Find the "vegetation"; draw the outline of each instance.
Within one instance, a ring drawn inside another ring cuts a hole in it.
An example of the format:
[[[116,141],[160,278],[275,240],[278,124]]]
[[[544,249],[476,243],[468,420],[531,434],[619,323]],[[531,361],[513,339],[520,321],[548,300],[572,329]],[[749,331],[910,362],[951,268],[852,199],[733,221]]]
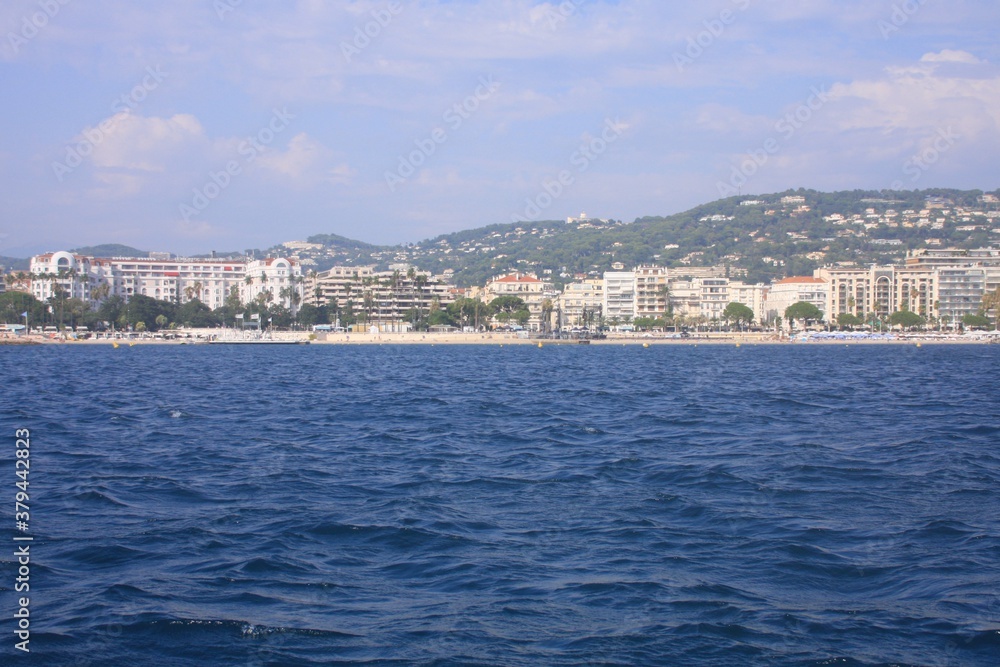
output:
[[[740,327],[751,324],[754,320],[754,314],[753,310],[744,304],[732,302],[727,305],[722,314],[722,319],[728,322],[733,326]]]
[[[514,269],[550,276],[558,286],[575,274],[600,275],[619,262],[627,267],[651,263],[676,268],[688,264],[728,266],[731,277],[761,282],[789,275],[809,275],[821,265],[836,262],[882,263],[902,258],[907,250],[925,247],[927,238],[939,238],[944,246],[978,247],[990,244],[986,232],[962,232],[952,223],[940,229],[901,226],[868,230],[864,235],[844,234],[845,228],[828,219],[832,215],[866,215],[866,210],[922,210],[929,196],[948,198],[958,206],[977,206],[983,192],[936,189],[917,191],[851,191],[828,193],[800,189],[756,197],[765,203],[760,206],[740,206],[750,196],[725,198],[675,215],[644,217],[627,224],[615,220],[566,223],[560,220],[498,224],[439,236],[419,243],[394,246],[376,246],[331,234],[308,237],[311,242],[324,244],[324,251],[315,257],[320,271],[334,265],[374,265],[384,270],[391,263],[408,262],[435,274],[451,269],[459,286],[482,285],[492,277]],[[780,204],[782,196],[803,196],[806,208]],[[876,243],[890,238],[901,243],[896,247]],[[280,246],[269,251],[281,254]]]
[[[101,258],[122,257],[132,257],[141,258],[148,257],[149,253],[130,246],[119,244],[102,244],[102,245],[82,247],[71,250],[71,252],[83,255]]]
[[[799,321],[807,324],[809,321],[821,321],[823,318],[823,313],[813,304],[801,301],[787,307],[784,313],[785,320],[794,321]]]
[[[962,317],[962,323],[965,327],[978,328],[986,328],[990,327],[991,323],[990,319],[988,317],[981,315],[976,315],[968,314]]]
[[[889,319],[890,326],[900,326],[905,329],[909,329],[925,325],[927,320],[918,314],[907,310],[902,310],[890,314]]]
[[[837,316],[837,324],[843,328],[848,328],[861,326],[864,324],[864,320],[856,315],[848,313],[842,313]]]

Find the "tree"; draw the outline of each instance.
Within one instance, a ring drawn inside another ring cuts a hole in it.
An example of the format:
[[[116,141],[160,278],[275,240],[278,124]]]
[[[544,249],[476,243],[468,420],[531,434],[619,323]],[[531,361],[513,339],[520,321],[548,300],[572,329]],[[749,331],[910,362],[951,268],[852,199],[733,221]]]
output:
[[[983,295],[979,315],[989,316],[991,310],[994,318],[994,328],[1000,328],[1000,287],[994,291]]]
[[[841,328],[860,326],[865,322],[859,317],[850,313],[842,313],[837,316],[837,323]]]
[[[22,292],[12,292],[0,293],[0,322],[12,324],[24,324],[25,320],[21,313],[28,312],[29,326],[34,326],[38,323],[44,321],[47,310],[45,304],[29,294]]]
[[[980,315],[967,314],[963,316],[962,321],[963,325],[967,327],[983,328],[987,328],[991,325],[989,317]]]
[[[893,312],[889,317],[889,323],[893,326],[900,326],[906,329],[910,329],[919,326],[923,325],[927,322],[923,317],[911,311],[905,310]]]
[[[735,302],[730,302],[722,313],[722,319],[727,321],[740,328],[743,324],[751,324],[754,320],[754,314],[753,310],[744,304]]]
[[[801,321],[805,323],[812,321],[818,321],[822,320],[823,314],[815,305],[804,301],[800,301],[787,307],[784,313],[785,320],[794,321]]]
[[[228,316],[232,318],[235,313],[227,313],[225,307],[221,308],[222,313],[216,313],[212,311],[202,302],[197,298],[193,298],[178,308],[176,314],[176,320],[187,327],[204,328],[215,326],[220,323],[222,317]]]

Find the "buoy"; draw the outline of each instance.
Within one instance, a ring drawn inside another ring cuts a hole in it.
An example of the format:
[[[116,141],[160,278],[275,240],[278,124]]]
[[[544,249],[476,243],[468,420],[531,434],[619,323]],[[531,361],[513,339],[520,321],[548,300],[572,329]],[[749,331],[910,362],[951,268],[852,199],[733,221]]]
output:
[[[114,349],[115,349],[119,348],[119,344],[117,342],[113,342],[112,344]]]
[[[543,346],[543,345],[540,341],[537,346],[538,348],[542,348]]]
[[[741,344],[740,343],[736,343],[736,347],[739,348],[741,347]]]
[[[922,347],[922,344],[918,342],[916,345],[917,349],[918,348]]]
[[[649,343],[643,343],[643,348],[649,348]]]

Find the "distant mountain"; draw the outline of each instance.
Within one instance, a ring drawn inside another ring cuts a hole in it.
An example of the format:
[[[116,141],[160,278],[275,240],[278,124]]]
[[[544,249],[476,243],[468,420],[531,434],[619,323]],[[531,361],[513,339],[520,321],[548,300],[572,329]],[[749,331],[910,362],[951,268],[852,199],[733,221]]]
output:
[[[126,245],[118,244],[102,244],[100,245],[77,248],[69,251],[78,254],[100,258],[121,257],[130,257],[141,258],[148,257],[148,251],[142,251]]]
[[[384,270],[393,264],[410,264],[433,274],[451,270],[458,285],[482,285],[493,276],[514,269],[549,277],[556,283],[570,282],[578,273],[597,277],[619,264],[628,269],[645,263],[675,267],[725,264],[732,274],[757,283],[788,275],[808,275],[818,267],[836,262],[889,263],[903,258],[907,250],[935,245],[961,247],[983,247],[1000,241],[997,205],[983,200],[984,192],[937,189],[898,192],[861,190],[827,193],[802,189],[774,194],[725,198],[672,216],[643,217],[627,224],[612,220],[545,221],[494,225],[443,235],[413,245],[375,246],[336,235],[318,235],[308,238],[315,248],[276,246],[267,252],[298,255],[310,269],[323,270],[334,265],[375,265]],[[930,209],[926,217],[918,212]]]
[[[4,273],[22,271],[28,271],[30,268],[30,259],[14,258],[12,257],[0,256],[0,267],[2,270],[0,273]]]

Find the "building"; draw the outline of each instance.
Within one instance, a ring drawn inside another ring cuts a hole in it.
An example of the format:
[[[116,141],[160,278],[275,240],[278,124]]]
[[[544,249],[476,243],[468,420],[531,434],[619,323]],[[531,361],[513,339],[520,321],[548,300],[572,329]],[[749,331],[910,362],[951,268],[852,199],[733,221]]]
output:
[[[374,266],[351,267],[337,266],[325,271],[311,274],[305,280],[306,301],[315,305],[334,305],[339,312],[349,311],[361,315],[368,327],[373,327],[382,332],[397,332],[411,330],[414,317],[424,316],[435,308],[446,307],[457,299],[459,292],[446,276],[434,276],[422,273],[414,267],[400,266],[388,271],[376,271]]]
[[[790,277],[772,283],[768,289],[765,305],[765,321],[770,321],[778,317],[784,318],[785,309],[798,302],[807,302],[817,307],[824,315],[829,312],[828,303],[829,285],[827,281],[821,278],[813,277]]]
[[[51,299],[57,286],[71,298],[79,298],[94,307],[110,296],[119,296],[127,300],[137,294],[181,304],[196,298],[212,309],[221,308],[234,289],[245,304],[265,287],[258,283],[256,292],[248,287],[248,262],[243,259],[223,259],[181,258],[168,259],[138,258],[94,258],[61,251],[36,256],[31,259],[32,294],[41,301]],[[249,262],[257,276],[265,276],[272,282],[267,286],[278,288],[273,299],[280,302],[280,289],[287,286],[297,293],[301,302],[301,268],[294,260],[268,259]],[[285,302],[290,307],[297,298],[289,295]]]
[[[246,263],[245,276],[240,287],[241,300],[244,304],[256,301],[269,305],[275,302],[295,314],[303,300],[305,279],[302,274],[301,266],[297,260],[282,258],[268,258],[259,260],[252,260]]]
[[[635,269],[634,274],[635,286],[634,309],[633,315],[637,318],[665,318],[669,310],[668,270],[664,267],[652,266],[640,266]]]
[[[559,295],[553,284],[539,279],[535,275],[514,273],[498,277],[488,282],[483,294],[486,304],[502,296],[512,296],[520,298],[524,301],[531,315],[526,328],[533,330],[539,330],[552,326],[551,320],[543,323],[555,310],[555,301]]]
[[[737,281],[730,281],[728,286],[729,300],[730,303],[740,303],[750,308],[754,313],[754,320],[758,323],[762,323],[767,319],[766,312],[766,302],[768,291],[768,287],[763,284],[756,284],[752,285]]]
[[[636,275],[634,271],[614,271],[604,273],[603,313],[606,322],[614,324],[629,323],[634,316],[636,301]]]
[[[584,327],[597,326],[603,317],[604,297],[604,279],[589,279],[567,284],[556,302],[557,312],[557,324],[558,328],[573,327]]]
[[[874,316],[884,319],[894,312],[908,310],[927,318],[946,317],[954,321],[978,312],[990,282],[991,269],[973,262],[964,264],[936,261],[933,256],[924,261],[909,261],[903,266],[875,266],[868,268],[827,268],[818,270],[815,275],[829,282],[829,306],[827,311],[834,322],[839,314],[851,314],[863,318]]]

